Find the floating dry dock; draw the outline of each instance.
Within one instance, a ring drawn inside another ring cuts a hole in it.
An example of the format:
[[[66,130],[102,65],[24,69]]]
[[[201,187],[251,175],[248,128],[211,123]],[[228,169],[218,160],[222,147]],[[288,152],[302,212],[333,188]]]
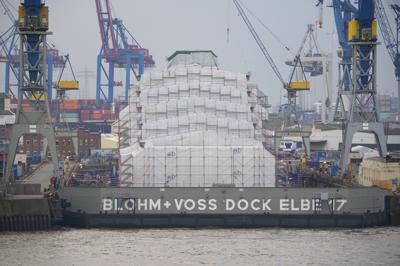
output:
[[[351,188],[275,188],[275,158],[264,146],[266,132],[264,127],[268,122],[268,99],[250,79],[249,75],[222,70],[218,65],[216,55],[211,51],[178,51],[169,57],[165,70],[145,73],[129,94],[129,104],[120,113],[121,127],[121,164],[119,170],[119,187],[103,187],[94,183],[74,182],[77,186],[64,187],[60,192],[60,197],[66,201],[64,222],[71,226],[94,227],[264,227],[272,226],[293,227],[360,227],[390,224],[390,206],[386,200],[390,193],[376,188],[355,189]]]
[[[137,188],[114,188],[74,187],[61,190],[62,198],[66,200],[68,206],[65,210],[64,223],[71,226],[88,227],[156,227],[294,227],[363,227],[390,224],[390,195],[387,191],[376,188],[252,188],[215,187],[205,188],[151,188],[147,187]]]

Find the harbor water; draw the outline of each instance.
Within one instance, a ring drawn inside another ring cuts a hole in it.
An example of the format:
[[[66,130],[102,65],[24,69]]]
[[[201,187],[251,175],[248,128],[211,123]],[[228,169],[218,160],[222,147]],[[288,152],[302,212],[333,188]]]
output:
[[[365,229],[334,229],[326,230],[282,229],[239,229],[235,230],[217,229],[192,230],[188,229],[142,230],[132,230],[64,229],[56,231],[28,233],[4,233],[0,235],[0,251],[1,265],[400,265],[400,227],[378,227]]]

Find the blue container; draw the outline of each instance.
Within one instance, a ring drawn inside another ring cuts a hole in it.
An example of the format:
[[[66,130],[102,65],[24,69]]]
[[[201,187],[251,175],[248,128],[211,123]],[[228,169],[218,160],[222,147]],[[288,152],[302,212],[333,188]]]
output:
[[[316,156],[316,160],[318,161],[322,161],[326,160],[327,156],[327,152],[325,151],[318,151]]]
[[[18,177],[17,166],[18,165],[13,165],[12,169],[13,175],[14,177]]]
[[[296,149],[302,149],[303,147],[303,143],[301,142],[296,142]]]
[[[339,167],[338,165],[334,163],[334,164],[331,165],[331,175],[332,177],[337,176],[337,175],[339,171]]]
[[[296,183],[298,182],[298,173],[296,173],[290,172],[288,178],[289,181]]]
[[[111,125],[103,123],[86,123],[85,126],[90,132],[96,132],[107,133],[111,133]]]
[[[41,154],[40,153],[36,153],[35,156],[35,160],[36,164],[39,164],[41,161]]]
[[[309,168],[318,169],[320,165],[320,162],[318,161],[310,161],[309,160],[308,165]]]

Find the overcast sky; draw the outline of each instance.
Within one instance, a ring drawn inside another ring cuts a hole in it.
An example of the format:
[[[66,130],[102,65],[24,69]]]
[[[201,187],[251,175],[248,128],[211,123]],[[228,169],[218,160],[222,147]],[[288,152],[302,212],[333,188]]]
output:
[[[157,68],[162,69],[165,65],[165,58],[180,49],[211,49],[218,55],[221,68],[232,71],[252,73],[252,78],[268,96],[272,104],[279,104],[282,93],[282,86],[263,57],[261,52],[230,0],[112,0],[113,16],[121,18],[128,29],[143,46],[149,49],[156,61]],[[80,97],[95,96],[95,81],[96,59],[101,43],[94,0],[46,0],[50,10],[50,29],[53,33],[48,40],[57,46],[62,53],[69,53],[74,69],[78,74],[82,89]],[[314,23],[318,17],[318,10],[315,6],[316,0],[242,0],[294,53],[298,49],[308,23]],[[322,48],[325,52],[334,54],[334,70],[333,87],[336,88],[337,80],[337,65],[336,52],[338,44],[332,8],[324,8],[324,26],[317,34]],[[397,95],[397,90],[393,66],[385,48],[382,44],[378,49],[378,92],[384,94]],[[275,38],[250,16],[255,27],[284,77],[288,77],[290,69],[283,62],[293,57]],[[313,81],[313,90],[310,94],[311,101],[320,99],[321,77]],[[4,31],[10,24],[7,16],[0,15],[0,30]],[[87,69],[93,72],[88,81],[88,88],[84,88],[85,79],[80,72]],[[4,77],[3,66],[0,66],[0,84],[3,91]],[[387,12],[394,28],[394,16],[387,6]],[[226,27],[230,28],[230,39],[227,43]],[[115,80],[123,80],[122,74],[118,73]],[[19,0],[7,0],[17,6]],[[398,0],[383,0],[388,4]],[[116,91],[122,92],[122,88],[116,88]]]

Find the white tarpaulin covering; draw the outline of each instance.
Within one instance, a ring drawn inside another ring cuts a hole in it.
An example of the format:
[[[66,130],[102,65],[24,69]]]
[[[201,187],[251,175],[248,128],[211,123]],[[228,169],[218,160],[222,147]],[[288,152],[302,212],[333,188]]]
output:
[[[249,186],[275,186],[275,158],[262,146],[262,121],[268,119],[267,110],[257,102],[258,86],[248,82],[244,74],[238,74],[222,70],[215,67],[196,65],[184,65],[176,62],[191,62],[180,55],[179,60],[172,63],[163,71],[148,73],[142,76],[140,83],[130,90],[129,105],[120,112],[121,124],[125,124],[129,146],[121,149],[121,174],[121,182],[133,186],[201,186],[224,185]]]

